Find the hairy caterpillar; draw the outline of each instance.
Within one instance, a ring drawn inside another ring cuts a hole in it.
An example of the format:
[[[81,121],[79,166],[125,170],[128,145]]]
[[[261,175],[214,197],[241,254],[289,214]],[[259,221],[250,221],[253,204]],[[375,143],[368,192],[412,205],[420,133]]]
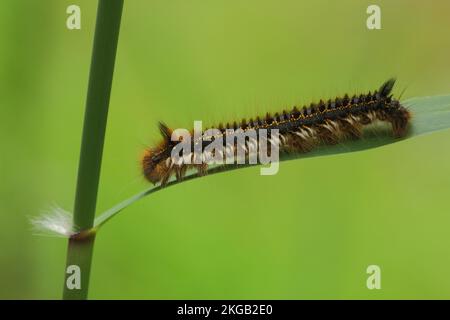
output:
[[[321,100],[317,103],[313,103],[300,109],[296,107],[289,111],[283,111],[273,115],[268,114],[263,118],[258,117],[249,121],[243,120],[239,123],[227,124],[218,126],[219,133],[223,138],[229,134],[229,129],[255,130],[259,134],[261,129],[270,130],[277,129],[279,133],[279,151],[289,153],[295,152],[300,153],[308,152],[320,144],[336,144],[346,139],[357,139],[361,137],[363,127],[377,121],[383,121],[391,124],[394,138],[406,135],[411,114],[397,99],[393,98],[391,93],[396,79],[388,79],[376,92],[352,96],[346,95],[325,101]],[[188,169],[193,168],[198,169],[198,174],[203,175],[207,173],[208,163],[194,164],[178,164],[171,160],[171,152],[180,141],[171,141],[172,130],[160,122],[159,127],[163,139],[158,146],[145,150],[142,159],[142,167],[144,175],[149,181],[155,184],[159,182],[164,186],[171,176],[175,175],[177,180],[181,180]],[[252,142],[248,141],[245,149],[248,157],[251,152],[257,152],[255,148],[250,148]],[[206,147],[211,141],[202,141],[202,148]],[[237,150],[237,145],[231,145],[231,150]],[[189,154],[188,157],[192,158],[194,154]],[[217,134],[213,138],[217,138]]]

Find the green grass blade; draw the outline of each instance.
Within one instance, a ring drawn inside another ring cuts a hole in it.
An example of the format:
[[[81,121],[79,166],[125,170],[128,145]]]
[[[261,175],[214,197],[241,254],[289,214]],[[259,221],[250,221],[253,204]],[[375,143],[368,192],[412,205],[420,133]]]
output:
[[[337,145],[331,146],[322,146],[317,148],[311,152],[303,154],[285,155],[280,157],[280,161],[332,155],[366,150],[389,144],[398,142],[434,132],[450,128],[450,94],[443,96],[434,96],[413,98],[402,102],[413,114],[412,124],[408,136],[401,139],[396,139],[392,137],[388,127],[378,127],[366,130],[362,139],[351,141],[346,141]],[[162,189],[160,186],[153,186],[118,204],[100,215],[95,219],[94,226],[97,229],[124,209],[140,199],[160,190],[180,183],[197,178],[199,177],[195,174],[188,176],[182,181],[172,181]],[[240,165],[238,166],[215,167],[208,170],[208,175],[237,169],[246,167],[249,165]]]
[[[411,135],[416,136],[430,133],[437,131],[448,129],[450,126],[450,96],[448,95],[442,96],[434,96],[418,98],[413,98],[406,101],[404,103],[413,114],[412,127]]]

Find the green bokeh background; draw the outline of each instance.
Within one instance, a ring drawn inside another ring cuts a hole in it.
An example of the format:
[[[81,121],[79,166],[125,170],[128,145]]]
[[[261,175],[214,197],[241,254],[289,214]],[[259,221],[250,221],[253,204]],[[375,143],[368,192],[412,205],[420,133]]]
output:
[[[98,234],[94,254],[90,298],[199,298],[293,299],[314,298],[450,298],[450,151],[449,146],[450,132],[443,132],[359,153],[284,162],[276,176],[261,176],[255,167],[189,181],[141,200],[112,220]],[[159,140],[156,122],[161,119],[173,127],[191,127],[194,119],[210,124],[258,114],[339,94],[374,89],[390,76],[398,77],[397,95],[406,87],[404,98],[450,92],[450,1],[399,0],[383,1],[342,0],[277,1],[269,0],[163,1],[126,0],[124,9],[108,123],[98,202],[98,213],[150,185],[140,175],[139,158],[143,148]],[[61,298],[67,240],[32,235],[28,219],[56,203],[70,211],[73,205],[84,108],[97,2],[90,0],[1,0],[0,13],[0,299]],[[366,30],[366,7],[374,2],[382,8],[382,30]],[[67,7],[77,3],[82,9],[82,30],[70,32],[65,25]],[[382,269],[382,290],[366,289],[366,268],[373,263]]]

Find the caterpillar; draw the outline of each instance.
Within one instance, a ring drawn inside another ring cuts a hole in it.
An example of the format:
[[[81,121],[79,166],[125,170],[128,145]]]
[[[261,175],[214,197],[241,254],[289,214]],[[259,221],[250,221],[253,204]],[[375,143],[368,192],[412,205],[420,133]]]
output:
[[[293,107],[290,111],[284,110],[280,113],[271,114],[267,113],[265,117],[257,117],[248,121],[243,119],[240,123],[236,122],[218,125],[219,136],[226,137],[232,129],[241,129],[245,132],[249,130],[255,130],[260,138],[261,129],[270,130],[277,129],[279,134],[279,153],[304,153],[310,151],[319,145],[331,145],[339,143],[347,139],[360,139],[363,133],[363,127],[377,121],[385,122],[391,124],[393,137],[400,138],[407,134],[411,113],[391,94],[396,79],[388,79],[378,90],[364,94],[350,96],[346,94],[342,97],[337,98],[310,104],[301,108]],[[154,184],[160,183],[163,187],[173,175],[178,180],[182,180],[188,169],[195,168],[200,176],[207,173],[208,163],[183,164],[175,163],[171,158],[171,152],[181,140],[172,141],[172,129],[160,122],[159,127],[163,139],[156,147],[146,149],[141,160],[143,173],[146,179]],[[250,148],[255,141],[248,141],[244,147],[247,157],[259,148]],[[204,149],[211,141],[219,137],[216,135],[210,139],[201,142]],[[233,143],[230,147],[234,155],[237,146]],[[186,155],[191,159],[194,153]],[[199,141],[192,141],[193,145]]]

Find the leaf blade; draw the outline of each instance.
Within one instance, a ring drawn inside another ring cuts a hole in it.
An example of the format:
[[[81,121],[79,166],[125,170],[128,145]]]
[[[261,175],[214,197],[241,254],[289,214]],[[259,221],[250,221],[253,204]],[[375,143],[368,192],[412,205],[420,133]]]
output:
[[[442,130],[450,129],[450,95],[443,95],[439,96],[433,96],[413,98],[402,102],[411,112],[413,116],[411,123],[411,127],[407,136],[401,139],[393,138],[390,130],[387,126],[365,131],[364,137],[358,140],[351,141],[347,141],[331,146],[320,146],[312,151],[307,153],[302,154],[284,155],[280,157],[280,161],[309,158],[314,157],[335,155],[344,153],[357,152],[371,149],[398,142]],[[153,186],[127,199],[104,212],[95,219],[94,228],[98,229],[113,217],[126,208],[135,202],[153,193],[182,182],[198,178],[197,174],[191,174],[182,181],[172,181],[163,188],[159,186]],[[239,165],[241,166],[215,167],[208,170],[209,175],[247,167],[250,165]]]

